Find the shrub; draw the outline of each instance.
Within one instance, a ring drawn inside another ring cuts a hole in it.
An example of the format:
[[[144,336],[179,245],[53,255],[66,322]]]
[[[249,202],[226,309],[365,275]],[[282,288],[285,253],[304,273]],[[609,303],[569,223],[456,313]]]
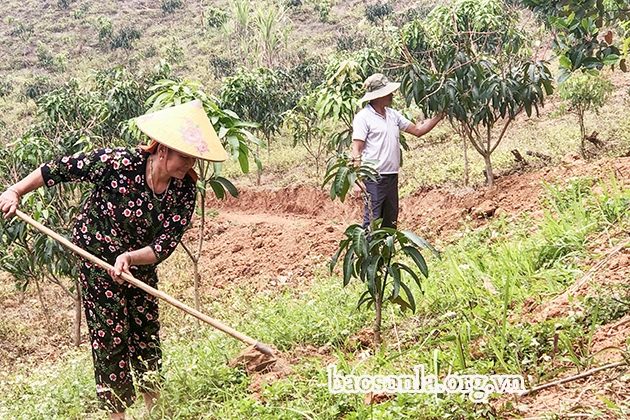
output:
[[[184,49],[179,42],[179,38],[173,36],[169,38],[170,43],[166,46],[165,53],[165,57],[169,63],[180,63],[184,61],[185,55]]]
[[[393,8],[390,4],[386,3],[379,3],[372,5],[366,5],[365,16],[370,22],[374,24],[380,24],[388,16],[393,13]]]
[[[206,14],[207,16],[206,21],[209,27],[214,28],[219,28],[223,26],[227,21],[229,17],[228,13],[220,9],[212,7],[206,8]]]
[[[36,99],[41,96],[53,90],[55,88],[49,76],[43,75],[38,75],[34,77],[33,81],[25,85],[24,94],[27,98]]]
[[[139,39],[141,34],[140,31],[132,27],[125,27],[120,29],[117,35],[111,39],[110,44],[112,49],[122,48],[127,49],[132,49],[133,47],[132,42]]]
[[[324,73],[325,69],[321,59],[313,57],[311,57],[300,61],[298,64],[289,71],[290,76],[294,82],[299,85],[305,85],[307,84],[313,87],[318,86],[325,82]],[[305,91],[301,87],[300,90]]]
[[[156,47],[153,45],[149,45],[151,46],[147,47],[143,54],[145,58],[147,58],[154,57],[158,55],[158,51]]]
[[[62,53],[54,55],[44,43],[38,41],[38,46],[36,52],[40,66],[54,72],[62,72],[66,70],[67,64],[67,59],[66,54]]]
[[[215,57],[211,57],[209,61],[214,70],[214,77],[219,78],[232,74],[236,64],[235,60],[231,58]]]
[[[324,1],[319,2],[314,6],[314,10],[319,13],[319,18],[320,22],[325,23],[329,22],[329,17],[331,10],[331,5],[329,0],[322,0]]]
[[[13,84],[9,81],[4,81],[0,82],[0,98],[3,98],[9,95],[13,90]]]
[[[359,50],[367,45],[366,37],[360,34],[342,34],[337,38],[336,46],[337,52],[346,51],[351,52]]]
[[[613,87],[611,81],[600,74],[595,75],[587,73],[576,72],[559,85],[558,92],[561,98],[569,103],[569,110],[577,116],[581,134],[580,152],[585,156],[585,150],[586,130],[584,117],[587,111],[591,111],[598,115],[600,109],[609,99],[613,91]]]
[[[418,6],[418,7],[406,9],[404,12],[399,14],[399,17],[403,24],[409,22],[416,20],[420,20],[426,18],[430,12],[434,8],[431,6]]]
[[[67,9],[69,8],[71,3],[75,2],[77,0],[58,0],[57,5],[58,8],[61,9]]]
[[[19,21],[15,21],[16,27],[11,30],[10,35],[14,37],[18,37],[24,40],[28,40],[32,36],[34,32],[34,24],[25,24]]]
[[[162,0],[161,8],[164,14],[165,13],[174,13],[175,9],[180,9],[184,7],[184,3],[180,0]]]
[[[106,42],[112,38],[113,32],[113,24],[111,19],[103,17],[99,17],[97,20],[97,27],[99,42],[100,45],[106,45]]]

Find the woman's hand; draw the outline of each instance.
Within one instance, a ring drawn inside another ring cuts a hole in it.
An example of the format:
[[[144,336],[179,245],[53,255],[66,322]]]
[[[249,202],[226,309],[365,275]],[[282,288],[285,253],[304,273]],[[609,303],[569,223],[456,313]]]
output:
[[[108,273],[117,283],[122,284],[124,283],[124,279],[121,277],[123,272],[131,276],[130,269],[132,262],[132,255],[128,252],[119,255],[116,259],[113,270],[107,269]]]
[[[7,219],[16,212],[20,199],[20,195],[18,191],[13,187],[9,187],[5,192],[0,195],[0,211],[4,214],[4,218]]]

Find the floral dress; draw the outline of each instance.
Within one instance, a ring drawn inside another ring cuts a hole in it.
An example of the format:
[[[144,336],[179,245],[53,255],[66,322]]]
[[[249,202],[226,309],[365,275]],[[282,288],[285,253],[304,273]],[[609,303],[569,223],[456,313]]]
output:
[[[75,181],[93,183],[93,188],[74,225],[73,238],[77,245],[113,265],[117,256],[125,252],[150,246],[156,255],[157,264],[131,267],[133,276],[153,287],[157,286],[156,266],[174,251],[191,219],[195,204],[195,183],[189,175],[182,179],[173,178],[164,194],[157,195],[149,188],[145,178],[147,160],[149,153],[142,150],[114,149],[98,149],[91,152],[63,158],[44,164],[41,168],[46,187],[50,187],[62,182]],[[153,391],[155,384],[152,379],[157,378],[161,361],[157,299],[143,291],[126,283],[121,285],[114,281],[105,270],[86,260],[82,260],[80,275],[83,303],[90,334],[97,394],[102,407],[114,412],[124,411],[135,399],[131,368],[135,371],[141,391]]]

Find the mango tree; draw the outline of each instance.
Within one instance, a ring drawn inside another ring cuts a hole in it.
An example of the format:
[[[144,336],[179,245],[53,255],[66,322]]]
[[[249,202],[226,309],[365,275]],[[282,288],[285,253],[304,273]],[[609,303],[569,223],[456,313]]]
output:
[[[121,67],[99,72],[87,83],[72,79],[63,86],[37,97],[38,111],[41,120],[25,134],[0,150],[0,183],[10,185],[28,174],[40,164],[54,158],[105,146],[136,146],[141,139],[133,126],[133,118],[143,113],[154,103],[158,107],[199,97],[231,157],[239,162],[242,170],[248,171],[251,152],[248,145],[257,142],[248,130],[252,125],[239,120],[237,116],[221,109],[206,97],[201,90],[194,91],[195,84],[165,79],[171,73],[168,65],[162,61],[152,72],[133,75]],[[56,284],[75,299],[75,344],[79,343],[80,333],[81,307],[77,273],[73,255],[42,234],[33,230],[17,218],[7,221],[0,219],[0,269],[12,273],[16,280],[16,286],[21,290],[34,283],[36,288],[44,279]],[[21,208],[39,222],[64,235],[70,235],[72,226],[89,186],[82,183],[66,183],[54,188],[41,188],[22,197]],[[227,192],[235,196],[236,190],[230,182],[218,176],[220,168],[212,166],[202,167],[199,188],[204,197],[208,185],[218,197],[224,197]],[[161,83],[152,88],[156,81],[163,79]]]
[[[318,117],[322,120],[328,120],[335,124],[341,125],[340,129],[333,134],[329,142],[329,149],[341,153],[349,147],[352,141],[352,121],[359,105],[358,101],[364,91],[363,82],[367,77],[381,67],[383,59],[382,54],[375,50],[367,49],[355,53],[350,57],[345,59],[331,58],[325,73],[326,82],[315,91],[318,98],[316,105]]]
[[[78,285],[78,260],[57,242],[22,223],[15,220],[9,222],[0,217],[0,268],[13,276],[16,289],[23,293],[30,286],[35,287],[45,314],[49,315],[42,291],[43,283],[49,282],[57,286],[74,301],[75,315],[73,330],[73,341],[76,346],[80,344],[82,309],[80,291]],[[28,134],[13,141],[8,148],[0,150],[0,179],[3,185],[11,185],[13,181],[30,173],[39,163],[52,159],[57,145],[47,138]],[[59,202],[60,191],[40,189],[23,197],[21,204],[23,210],[29,212],[33,218],[41,223],[58,226],[57,230],[66,235],[70,234],[69,220],[75,220],[78,208],[76,205],[69,205],[68,200]],[[63,192],[72,196],[77,188],[71,184],[63,187]]]
[[[554,36],[552,47],[554,51],[558,56],[559,64],[562,71],[559,78],[559,83],[567,79],[572,71],[580,69],[597,71],[608,65],[613,66],[618,65],[621,70],[627,71],[627,58],[630,41],[630,0],[519,0],[522,4],[529,8],[542,20]]]
[[[429,114],[443,110],[464,137],[484,159],[487,185],[492,186],[494,182],[491,156],[503,139],[508,128],[517,116],[524,112],[529,116],[543,104],[545,96],[553,93],[552,76],[545,62],[529,60],[525,34],[516,28],[516,16],[507,11],[500,2],[493,0],[457,0],[454,4],[437,6],[424,21],[417,20],[404,25],[402,32],[401,58],[406,62],[402,69],[401,90],[408,104],[413,101]]]
[[[234,75],[226,78],[221,86],[219,96],[219,106],[225,109],[229,109],[241,117],[259,124],[255,129],[262,133],[269,146],[272,136],[278,133],[282,126],[285,112],[294,107],[297,102],[297,92],[292,88],[289,76],[284,70],[277,70],[264,67],[259,67],[252,70],[244,68],[238,69]]]
[[[343,285],[347,286],[352,279],[360,280],[367,288],[361,295],[357,305],[359,309],[365,304],[368,308],[374,305],[375,317],[373,326],[374,342],[378,348],[383,344],[381,330],[383,305],[388,301],[399,306],[403,310],[416,311],[416,300],[408,280],[412,280],[422,292],[421,275],[428,278],[428,266],[420,250],[428,249],[439,258],[439,253],[424,239],[411,231],[388,228],[378,228],[379,220],[375,220],[365,229],[359,224],[350,225],[344,232],[346,238],[340,241],[339,246],[332,259],[329,266],[331,274],[339,261],[343,261],[342,266]],[[362,166],[353,166],[351,156],[345,153],[341,153],[331,160],[328,166],[323,185],[330,183],[330,199],[338,198],[343,202],[357,180],[376,179],[377,175],[367,160]],[[363,190],[363,201],[369,202],[369,195]]]
[[[70,155],[97,147],[126,144],[119,134],[121,123],[139,114],[148,95],[145,90],[155,81],[162,78],[171,71],[167,63],[161,62],[152,70],[145,73],[132,74],[122,66],[95,72],[86,84],[74,79],[35,98],[40,120],[22,136],[14,140],[1,151],[5,156],[0,161],[0,178],[3,185],[10,185],[28,174],[40,164],[62,155]],[[82,312],[77,270],[78,264],[74,256],[51,239],[15,218],[8,222],[2,221],[0,267],[14,276],[17,288],[24,291],[32,282],[39,291],[44,279],[59,287],[74,300],[75,316],[73,339],[79,345]],[[69,235],[86,191],[86,184],[67,183],[52,189],[41,188],[23,197],[20,207],[37,221],[49,226],[61,234]],[[41,299],[43,308],[46,303]]]
[[[319,176],[321,161],[327,157],[327,146],[330,133],[329,125],[318,117],[316,109],[316,104],[319,96],[317,92],[311,92],[301,97],[295,107],[287,112],[285,116],[285,126],[291,134],[293,138],[293,148],[300,144],[313,159],[315,163],[315,171]]]

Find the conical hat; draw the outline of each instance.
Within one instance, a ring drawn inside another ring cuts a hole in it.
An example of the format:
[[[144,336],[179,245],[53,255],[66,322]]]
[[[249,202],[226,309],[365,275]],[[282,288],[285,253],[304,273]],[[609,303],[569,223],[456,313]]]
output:
[[[168,108],[136,118],[136,123],[139,129],[152,139],[176,151],[207,161],[221,162],[227,159],[227,154],[203,108],[201,101],[194,100],[190,102]]]

